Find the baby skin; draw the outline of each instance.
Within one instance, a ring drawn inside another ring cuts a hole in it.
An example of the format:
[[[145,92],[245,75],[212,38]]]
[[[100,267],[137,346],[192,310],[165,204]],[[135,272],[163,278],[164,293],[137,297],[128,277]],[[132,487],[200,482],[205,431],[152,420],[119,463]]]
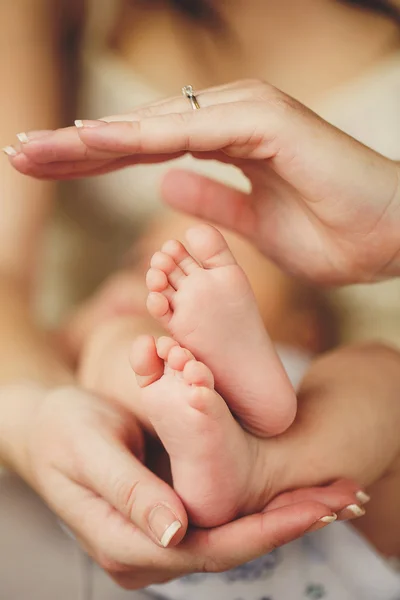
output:
[[[290,426],[296,414],[295,394],[264,327],[248,280],[231,253],[222,235],[211,226],[201,225],[188,231],[187,238],[191,253],[179,242],[169,241],[153,256],[147,276],[149,313],[171,334],[172,338],[162,337],[156,343],[151,336],[141,336],[135,342],[130,362],[136,374],[144,410],[170,457],[174,486],[184,501],[192,522],[198,526],[211,527],[231,520],[236,516],[261,510],[267,502],[270,493],[265,484],[268,479],[259,437],[278,435]],[[238,423],[233,413],[248,430],[258,435],[251,435]]]
[[[215,379],[216,390],[228,401],[229,407],[245,428],[261,437],[274,436],[283,432],[290,426],[296,416],[296,396],[262,321],[252,289],[245,274],[234,258],[220,232],[208,225],[200,225],[187,231],[186,237],[190,253],[179,241],[169,241],[152,258],[146,281],[149,291],[147,305],[149,312],[180,345],[191,352],[211,370]]]

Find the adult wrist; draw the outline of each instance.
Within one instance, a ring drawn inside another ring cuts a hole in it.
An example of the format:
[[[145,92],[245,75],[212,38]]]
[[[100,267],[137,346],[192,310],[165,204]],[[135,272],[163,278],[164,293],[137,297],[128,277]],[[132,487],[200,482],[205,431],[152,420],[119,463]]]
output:
[[[30,429],[43,403],[49,392],[49,388],[35,382],[22,382],[0,386],[0,461],[7,467],[15,471],[29,483],[31,479],[30,464],[27,448],[27,443],[30,433]]]

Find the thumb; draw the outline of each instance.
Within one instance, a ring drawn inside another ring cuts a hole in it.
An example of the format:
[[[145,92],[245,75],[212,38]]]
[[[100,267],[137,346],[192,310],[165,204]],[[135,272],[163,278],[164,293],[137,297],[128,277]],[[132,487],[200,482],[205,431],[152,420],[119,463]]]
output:
[[[165,547],[178,544],[184,537],[187,527],[187,516],[182,502],[171,487],[146,468],[132,452],[116,439],[105,437],[100,434],[86,440],[85,445],[89,451],[82,458],[83,479],[82,483],[104,499],[121,514],[124,518],[138,527],[144,533],[159,545]]]
[[[163,198],[167,204],[176,209],[236,232],[249,238],[254,230],[255,213],[249,195],[211,179],[193,172],[182,170],[170,170],[163,179],[161,191]]]

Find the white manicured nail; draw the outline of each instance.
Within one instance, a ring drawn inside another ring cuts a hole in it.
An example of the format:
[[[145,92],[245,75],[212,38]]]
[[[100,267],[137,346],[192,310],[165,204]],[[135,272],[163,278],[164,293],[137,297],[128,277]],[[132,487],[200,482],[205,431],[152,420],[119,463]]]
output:
[[[359,501],[363,504],[367,504],[371,499],[371,498],[368,494],[361,490],[357,492],[356,493],[355,495]]]
[[[19,141],[23,144],[25,144],[29,142],[29,139],[26,133],[24,132],[20,132],[22,133],[18,133],[16,137],[17,137]]]
[[[77,128],[83,128],[84,126],[84,124],[82,120],[75,120],[74,123]]]
[[[2,147],[3,152],[9,156],[13,157],[17,155],[17,153],[16,149],[12,146],[7,146],[3,148]]]
[[[171,524],[166,530],[163,534],[160,541],[161,545],[165,548],[167,548],[169,544],[177,532],[182,526],[182,524],[177,520]]]
[[[366,511],[361,507],[356,504],[353,504],[348,506],[343,510],[346,510],[352,513],[356,517],[360,517],[364,515]]]
[[[162,504],[154,507],[150,513],[148,519],[148,523],[151,530],[160,545],[166,548],[182,525],[180,521],[168,506]]]
[[[333,514],[328,516],[323,517],[318,521],[328,524],[332,523],[337,520],[337,516],[334,512]]]

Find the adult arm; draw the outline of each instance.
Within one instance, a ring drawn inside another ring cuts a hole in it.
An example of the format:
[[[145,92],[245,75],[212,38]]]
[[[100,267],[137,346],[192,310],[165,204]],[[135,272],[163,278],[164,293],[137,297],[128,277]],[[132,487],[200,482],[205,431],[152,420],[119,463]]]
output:
[[[120,474],[118,480],[113,477],[111,468],[101,473],[84,475],[80,487],[75,484],[76,469],[64,469],[63,485],[54,485],[55,474],[63,470],[72,450],[58,415],[50,408],[67,405],[77,420],[81,417],[88,434],[104,408],[102,399],[88,399],[84,392],[75,387],[74,376],[62,353],[34,320],[32,305],[37,280],[36,276],[44,230],[51,210],[54,190],[52,184],[25,179],[9,168],[6,160],[0,162],[0,461],[14,469],[61,515],[79,532],[82,498],[87,491],[84,486],[107,497],[108,506],[126,513],[129,502],[129,492],[139,480],[143,491],[138,496],[142,499],[130,511],[129,518],[157,541],[158,532],[149,530],[148,516],[157,503],[170,505],[172,516],[178,514],[182,522],[181,532],[175,537],[175,542],[184,534],[186,515],[181,503],[172,490],[149,472],[121,441],[117,445],[111,428],[108,441],[101,446],[105,455],[108,446],[116,445],[114,471]],[[60,50],[57,41],[62,32],[58,29],[56,10],[61,10],[63,3],[54,4],[51,0],[0,2],[0,79],[2,83],[2,110],[0,116],[0,135],[5,140],[17,128],[34,125],[41,129],[52,128],[60,122],[62,112],[60,70]],[[80,450],[80,455],[85,457],[88,472],[97,460],[96,452],[88,445]],[[73,488],[76,492],[77,513],[73,519],[67,511],[67,497]],[[130,436],[137,441],[138,453],[142,442],[140,431],[131,420]],[[45,443],[52,444],[52,452],[40,453],[37,449]],[[165,518],[159,527],[168,528]],[[93,537],[96,532],[93,528],[87,535]],[[49,426],[43,431],[44,420]],[[118,408],[110,409],[118,414]]]

